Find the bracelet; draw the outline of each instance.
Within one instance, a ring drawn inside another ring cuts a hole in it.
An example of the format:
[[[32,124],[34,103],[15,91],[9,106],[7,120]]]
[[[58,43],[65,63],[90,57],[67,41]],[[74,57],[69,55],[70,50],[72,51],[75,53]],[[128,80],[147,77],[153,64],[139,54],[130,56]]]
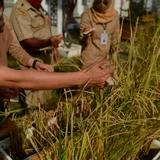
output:
[[[36,66],[36,63],[40,61],[36,60],[34,60],[33,65],[32,63],[32,68],[36,69],[35,64]]]

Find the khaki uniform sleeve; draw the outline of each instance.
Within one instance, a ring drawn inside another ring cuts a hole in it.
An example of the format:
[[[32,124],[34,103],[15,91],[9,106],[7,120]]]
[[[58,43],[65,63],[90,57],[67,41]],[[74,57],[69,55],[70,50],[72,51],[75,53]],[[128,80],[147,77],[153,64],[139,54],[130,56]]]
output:
[[[9,29],[11,33],[13,38],[12,39],[11,43],[9,47],[9,53],[17,60],[22,64],[26,66],[27,66],[28,62],[30,58],[34,58],[31,56],[20,46],[19,41],[18,41],[12,26],[9,21],[7,17],[6,18],[6,15],[4,19],[5,23]]]
[[[13,27],[19,41],[23,41],[25,39],[32,38],[33,36],[32,28],[31,27],[31,23],[32,21],[30,17],[27,12],[28,11],[23,10],[22,12],[21,10],[17,8],[13,8],[10,18],[10,21]]]
[[[120,34],[120,26],[119,17],[117,13],[117,16],[115,18],[116,23],[114,31],[111,38],[112,44],[111,44],[113,48],[117,47],[118,43],[119,45],[120,36],[119,38]]]
[[[90,23],[89,14],[89,9],[83,13],[81,17],[80,28],[80,41],[82,41],[84,36],[83,33],[85,29],[85,27],[90,25],[92,27]]]

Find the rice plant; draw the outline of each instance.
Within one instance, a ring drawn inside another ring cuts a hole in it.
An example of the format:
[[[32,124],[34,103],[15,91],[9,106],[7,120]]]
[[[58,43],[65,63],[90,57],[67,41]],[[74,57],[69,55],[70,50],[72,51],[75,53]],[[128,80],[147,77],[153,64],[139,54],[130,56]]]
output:
[[[160,27],[155,27],[149,26],[142,30],[140,34],[137,35],[138,25],[134,33],[131,34],[131,39],[128,46],[128,55],[122,60],[119,55],[115,54],[112,60],[117,67],[116,71],[114,73],[114,77],[116,80],[116,85],[107,87],[103,89],[83,87],[66,88],[59,98],[56,109],[52,112],[52,116],[41,108],[19,119],[15,119],[17,131],[13,130],[11,137],[14,145],[14,150],[19,151],[21,155],[26,156],[34,152],[38,153],[40,159],[75,160],[138,160],[143,155],[148,153],[150,144],[153,139],[160,138],[160,79],[160,45]],[[72,63],[68,62],[66,64],[75,67],[78,71],[80,67]],[[51,120],[51,118],[55,118],[56,117],[57,121]],[[58,69],[60,69],[60,64],[58,64]],[[43,150],[43,157],[41,154]],[[53,121],[54,123],[48,124]]]

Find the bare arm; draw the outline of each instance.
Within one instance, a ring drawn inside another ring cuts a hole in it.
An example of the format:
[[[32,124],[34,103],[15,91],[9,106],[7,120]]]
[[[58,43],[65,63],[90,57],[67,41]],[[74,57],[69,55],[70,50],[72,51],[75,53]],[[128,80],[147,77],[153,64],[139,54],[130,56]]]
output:
[[[77,72],[59,73],[51,73],[39,71],[29,70],[13,70],[3,66],[0,69],[0,86],[3,87],[17,88],[32,89],[38,90],[60,88],[68,87],[76,85],[82,85],[87,84],[91,86],[102,86],[104,85],[106,80],[110,75],[110,74],[114,69],[114,67],[102,69],[101,66],[107,63],[108,59],[109,58],[107,58],[97,63],[92,65],[85,69],[85,70]]]
[[[36,38],[32,37],[34,38],[29,38],[22,41],[21,40],[21,45],[22,45],[24,49],[28,50],[30,48],[31,51],[34,50],[32,51],[43,48],[50,46],[54,46],[52,47],[58,48],[58,44],[61,43],[62,39],[63,39],[63,35],[59,34],[61,35],[53,36],[51,38],[47,39],[42,39]]]
[[[28,51],[29,47],[31,50],[43,48],[48,46],[52,46],[51,45],[50,39],[46,39],[42,40],[44,39],[32,38],[28,38],[30,39],[26,39],[20,42],[24,49]]]

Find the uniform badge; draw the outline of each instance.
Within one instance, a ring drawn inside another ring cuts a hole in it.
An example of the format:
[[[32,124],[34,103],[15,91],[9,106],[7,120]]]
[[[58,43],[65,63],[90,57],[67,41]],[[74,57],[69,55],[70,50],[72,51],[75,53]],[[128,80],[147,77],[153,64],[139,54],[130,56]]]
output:
[[[16,12],[16,15],[25,15],[23,16],[27,15],[23,12],[19,11],[20,12]]]
[[[102,33],[101,36],[101,44],[106,45],[107,43],[108,37],[107,33]]]

